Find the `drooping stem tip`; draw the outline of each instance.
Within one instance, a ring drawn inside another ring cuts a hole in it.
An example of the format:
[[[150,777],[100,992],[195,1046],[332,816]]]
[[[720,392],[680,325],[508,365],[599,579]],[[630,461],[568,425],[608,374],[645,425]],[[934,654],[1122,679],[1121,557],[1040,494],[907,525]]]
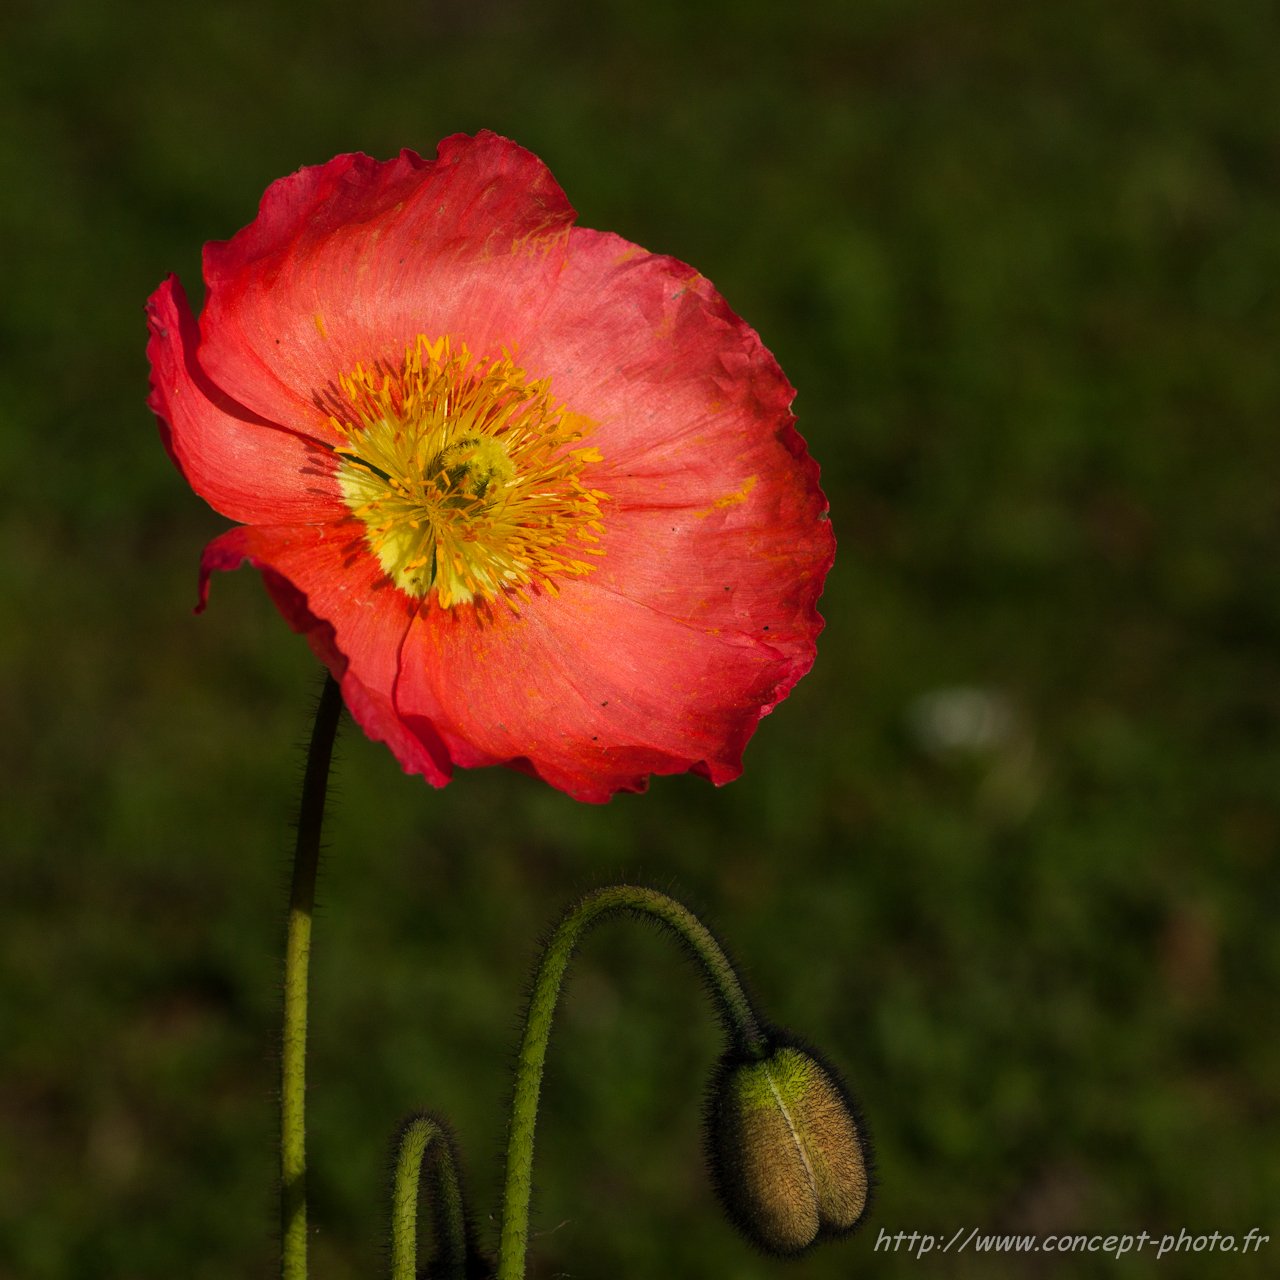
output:
[[[464,1280],[470,1235],[463,1199],[461,1181],[448,1131],[438,1119],[423,1112],[410,1118],[401,1131],[396,1155],[392,1203],[391,1246],[391,1280],[415,1280],[418,1275],[417,1223],[420,1181],[429,1161],[433,1163],[431,1202],[434,1216],[437,1245],[431,1273],[433,1280]]]
[[[732,963],[713,935],[691,911],[673,898],[651,889],[626,885],[606,887],[587,895],[566,913],[545,947],[536,972],[517,1061],[514,1097],[508,1144],[497,1280],[524,1280],[528,1240],[534,1140],[538,1102],[552,1022],[568,964],[585,931],[609,914],[630,914],[651,918],[673,934],[696,960],[711,991],[731,1045],[745,1059],[756,1059],[767,1053],[766,1036]]]

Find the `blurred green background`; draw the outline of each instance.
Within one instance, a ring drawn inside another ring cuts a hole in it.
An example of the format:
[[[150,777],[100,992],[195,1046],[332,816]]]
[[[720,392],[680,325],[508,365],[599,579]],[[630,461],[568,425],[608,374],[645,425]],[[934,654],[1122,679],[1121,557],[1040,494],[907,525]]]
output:
[[[482,1220],[496,1204],[508,1068],[536,938],[574,893],[625,874],[682,893],[729,939],[769,1014],[822,1046],[860,1094],[877,1142],[882,1190],[863,1234],[788,1265],[754,1255],[715,1210],[699,1158],[700,1097],[718,1048],[704,999],[682,957],[651,931],[613,928],[592,937],[574,972],[552,1056],[537,1150],[536,1277],[1265,1276],[1280,1266],[1280,949],[1275,849],[1280,833],[1279,172],[1276,9],[1259,1],[716,3],[203,4],[11,0],[0,23],[0,457],[3,854],[0,858],[0,1279],[269,1277],[274,1265],[275,1032],[290,829],[317,668],[248,571],[218,580],[208,614],[192,617],[198,551],[222,526],[171,469],[147,409],[142,302],[170,269],[197,287],[200,246],[247,223],[270,180],[348,149],[386,156],[487,125],[537,151],[564,185],[582,220],[696,264],[761,333],[799,389],[800,425],[821,463],[840,543],[817,668],[761,728],[732,787],[676,778],[594,809],[504,770],[465,774],[434,794],[354,730],[344,734],[317,927],[310,1102],[316,1280],[383,1274],[385,1165],[397,1120],[425,1104],[453,1117]],[[877,1232],[971,1228],[1019,1232],[1270,1232],[1258,1256],[926,1258],[875,1250]]]

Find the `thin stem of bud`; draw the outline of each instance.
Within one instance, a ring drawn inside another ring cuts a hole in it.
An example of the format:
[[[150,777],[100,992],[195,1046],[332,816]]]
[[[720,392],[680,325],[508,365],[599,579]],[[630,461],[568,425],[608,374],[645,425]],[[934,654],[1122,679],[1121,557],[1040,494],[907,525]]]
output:
[[[724,1026],[736,1049],[747,1058],[759,1059],[767,1052],[766,1038],[740,980],[722,947],[697,917],[681,903],[656,890],[620,884],[590,893],[565,915],[546,946],[537,969],[517,1061],[516,1081],[508,1145],[497,1280],[524,1280],[527,1251],[535,1126],[545,1059],[555,1011],[568,963],[586,930],[606,915],[620,913],[649,916],[675,935],[697,960],[714,995]]]
[[[417,1224],[420,1179],[428,1159],[434,1156],[436,1163],[436,1187],[432,1202],[438,1246],[435,1265],[430,1273],[439,1280],[461,1280],[465,1275],[468,1235],[460,1180],[447,1133],[441,1124],[429,1115],[418,1115],[411,1120],[401,1134],[395,1167],[392,1205],[391,1280],[417,1280]]]
[[[305,1070],[308,976],[312,919],[321,834],[332,749],[342,705],[339,685],[328,674],[317,708],[308,754],[298,821],[288,917],[285,960],[281,1090],[281,1280],[307,1280],[307,1228],[305,1126]]]

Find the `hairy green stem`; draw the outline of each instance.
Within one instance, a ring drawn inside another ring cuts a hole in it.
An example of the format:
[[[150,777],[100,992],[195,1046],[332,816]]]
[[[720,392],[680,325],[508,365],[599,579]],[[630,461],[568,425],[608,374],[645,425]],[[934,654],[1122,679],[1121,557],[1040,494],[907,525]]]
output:
[[[497,1280],[524,1280],[527,1251],[535,1127],[542,1078],[553,1019],[567,966],[585,931],[606,914],[625,913],[650,917],[675,934],[697,960],[713,993],[726,1030],[739,1052],[757,1059],[766,1053],[765,1035],[735,970],[717,941],[696,916],[679,902],[652,889],[622,885],[597,890],[580,901],[561,921],[544,950],[535,977],[517,1061],[515,1090],[508,1144]]]
[[[286,939],[282,1049],[281,1109],[281,1280],[307,1280],[307,1224],[305,1133],[305,1070],[308,976],[312,920],[321,833],[332,750],[342,703],[338,683],[328,674],[318,705],[307,758],[297,830]]]
[[[436,1193],[432,1198],[438,1247],[432,1275],[440,1280],[462,1280],[465,1274],[467,1247],[467,1229],[460,1181],[448,1136],[442,1125],[431,1116],[423,1114],[414,1117],[403,1130],[397,1153],[393,1184],[391,1262],[392,1280],[417,1280],[417,1224],[420,1179],[429,1157],[435,1158]]]

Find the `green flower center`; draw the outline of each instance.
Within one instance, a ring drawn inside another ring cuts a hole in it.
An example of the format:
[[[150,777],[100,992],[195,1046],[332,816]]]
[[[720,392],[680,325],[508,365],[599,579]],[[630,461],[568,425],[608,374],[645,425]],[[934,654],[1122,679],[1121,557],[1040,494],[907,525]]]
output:
[[[557,592],[556,580],[591,572],[601,530],[600,505],[608,495],[583,483],[585,467],[601,460],[598,450],[578,444],[595,425],[552,400],[549,379],[531,381],[509,356],[475,361],[464,346],[455,351],[447,337],[433,343],[420,335],[397,372],[357,369],[339,380],[347,403],[330,421],[348,444],[338,449],[337,476],[345,502],[365,526],[367,541],[383,570],[402,591],[419,598],[433,593],[442,607],[500,599],[516,610],[530,587]]]

